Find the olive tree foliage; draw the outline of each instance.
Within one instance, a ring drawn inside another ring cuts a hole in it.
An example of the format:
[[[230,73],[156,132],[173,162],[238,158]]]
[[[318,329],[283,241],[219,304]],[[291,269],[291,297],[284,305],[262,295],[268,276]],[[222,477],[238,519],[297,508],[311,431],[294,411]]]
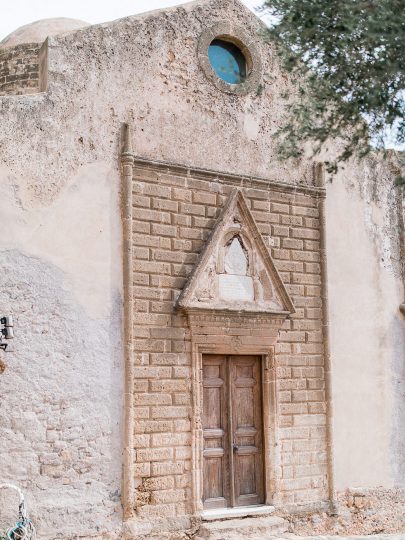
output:
[[[298,95],[288,101],[288,118],[278,134],[282,157],[298,157],[302,154],[304,142],[311,142],[315,153],[319,152],[329,138],[337,138],[344,142],[336,162],[329,164],[329,171],[336,170],[337,164],[353,156],[362,157],[373,149],[386,149],[389,145],[386,138],[389,131],[395,148],[405,144],[405,0],[265,0],[262,10],[270,15],[271,25],[265,32],[267,38],[276,45],[284,68],[289,72],[298,89]]]

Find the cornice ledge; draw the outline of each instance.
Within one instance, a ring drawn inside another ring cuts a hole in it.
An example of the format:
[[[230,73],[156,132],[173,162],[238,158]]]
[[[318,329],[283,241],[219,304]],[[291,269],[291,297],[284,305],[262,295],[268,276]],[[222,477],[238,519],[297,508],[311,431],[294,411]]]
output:
[[[191,307],[179,306],[178,309],[189,316],[205,318],[231,318],[236,319],[249,318],[269,320],[280,319],[285,319],[290,315],[290,311],[264,311],[242,310],[227,309],[221,308],[217,309],[213,308],[207,308]]]
[[[299,184],[292,184],[282,181],[266,179],[265,177],[244,175],[240,175],[222,171],[201,168],[173,162],[155,160],[131,154],[135,166],[141,168],[152,169],[165,174],[169,174],[173,173],[177,175],[210,181],[223,182],[234,185],[241,188],[255,188],[262,189],[266,187],[281,192],[309,194],[322,198],[326,198],[326,190],[324,187]]]

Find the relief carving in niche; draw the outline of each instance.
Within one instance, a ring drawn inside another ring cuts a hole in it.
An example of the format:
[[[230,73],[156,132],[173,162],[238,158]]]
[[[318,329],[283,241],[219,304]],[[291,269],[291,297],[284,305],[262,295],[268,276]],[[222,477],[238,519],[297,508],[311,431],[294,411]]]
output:
[[[255,297],[254,292],[253,279],[249,272],[249,255],[244,245],[240,235],[235,235],[222,248],[224,252],[224,265],[223,272],[218,275],[218,284],[219,296],[222,300],[230,302],[238,301],[247,302],[253,302]]]
[[[178,300],[178,306],[184,308],[196,308],[228,310],[240,310],[266,312],[290,313],[294,312],[294,307],[253,218],[240,191],[235,189],[227,202],[195,269]]]

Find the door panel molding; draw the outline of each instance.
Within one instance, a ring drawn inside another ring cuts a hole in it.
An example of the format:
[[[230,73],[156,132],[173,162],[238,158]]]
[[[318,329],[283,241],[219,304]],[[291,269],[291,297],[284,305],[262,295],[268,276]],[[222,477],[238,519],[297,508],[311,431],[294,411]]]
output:
[[[234,394],[232,415],[233,415],[233,440],[235,496],[234,506],[255,505],[264,503],[264,480],[263,416],[261,359],[260,355],[248,355],[238,356],[234,355],[229,357],[229,363],[231,375],[230,380],[230,386]]]
[[[206,428],[203,424],[202,458],[205,465],[205,474],[202,479],[203,495],[205,502],[205,508],[222,508],[228,506],[229,496],[229,482],[227,472],[229,468],[229,449],[227,443],[227,432],[229,423],[227,403],[229,399],[227,380],[227,365],[225,359],[222,355],[209,355],[202,366],[202,417],[205,421]]]
[[[264,504],[271,505],[278,493],[278,483],[276,473],[279,462],[277,447],[278,438],[276,421],[277,417],[276,378],[275,352],[273,343],[260,342],[256,345],[235,343],[235,347],[228,347],[224,350],[223,341],[217,339],[215,344],[206,342],[206,336],[192,332],[192,469],[192,513],[199,516],[204,511],[203,500],[203,459],[204,439],[202,422],[203,364],[203,354],[252,355],[261,356],[262,411],[263,425],[263,444]],[[232,488],[228,486],[230,497]],[[207,432],[209,438],[212,432]],[[253,504],[246,501],[244,504]]]

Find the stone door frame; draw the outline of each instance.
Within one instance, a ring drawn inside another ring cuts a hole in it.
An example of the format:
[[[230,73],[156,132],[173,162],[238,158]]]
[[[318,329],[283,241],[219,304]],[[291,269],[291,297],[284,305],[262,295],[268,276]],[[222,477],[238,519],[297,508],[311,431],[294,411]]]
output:
[[[202,375],[203,355],[207,354],[236,355],[256,355],[261,357],[263,414],[263,444],[265,505],[271,505],[277,497],[277,472],[278,454],[276,450],[277,442],[277,416],[276,372],[274,342],[274,333],[278,333],[279,328],[284,320],[284,316],[272,318],[269,313],[262,317],[257,314],[233,315],[216,313],[212,314],[187,313],[191,331],[192,351],[192,412],[191,423],[192,447],[192,513],[199,516],[203,513],[203,445],[202,402],[203,384]],[[260,338],[249,335],[252,328],[263,330],[263,321],[271,327],[270,336],[266,338],[266,333]],[[209,333],[216,330],[217,334]]]

